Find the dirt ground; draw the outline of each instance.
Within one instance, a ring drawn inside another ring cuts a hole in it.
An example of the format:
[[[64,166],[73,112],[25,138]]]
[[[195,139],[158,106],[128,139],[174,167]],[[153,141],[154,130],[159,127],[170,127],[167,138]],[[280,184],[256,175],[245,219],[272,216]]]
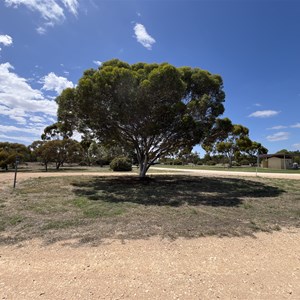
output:
[[[258,234],[256,238],[247,237],[241,238],[226,238],[208,237],[188,240],[178,239],[174,241],[162,240],[156,238],[148,240],[114,241],[107,241],[98,247],[72,247],[72,242],[61,244],[57,243],[50,246],[44,246],[38,241],[31,241],[15,246],[6,246],[0,247],[0,283],[1,299],[300,299],[300,231],[290,229],[283,232],[276,232],[272,234],[262,233]]]
[[[238,237],[230,238],[208,237],[193,239],[177,239],[173,241],[157,238],[146,240],[106,240],[97,247],[87,246],[80,246],[71,240],[44,246],[40,240],[25,241],[17,245],[0,246],[0,299],[300,299],[300,229],[289,228],[275,233],[260,233],[253,237]],[[54,173],[19,173],[18,181],[31,177],[58,176]],[[12,183],[13,174],[0,174],[1,186]],[[84,175],[97,175],[94,173],[84,173]],[[76,175],[69,172],[62,175]]]

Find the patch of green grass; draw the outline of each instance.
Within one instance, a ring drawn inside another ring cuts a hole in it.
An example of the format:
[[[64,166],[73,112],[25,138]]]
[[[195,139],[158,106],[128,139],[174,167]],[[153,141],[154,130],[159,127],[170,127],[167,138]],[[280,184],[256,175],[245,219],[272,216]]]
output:
[[[15,226],[24,221],[24,217],[19,215],[11,215],[13,216],[8,215],[0,214],[0,231],[6,231],[4,230],[8,227]]]
[[[82,208],[86,208],[89,204],[89,202],[87,198],[81,197],[79,198],[77,198],[73,200],[74,205],[77,207]]]
[[[13,226],[17,224],[22,222],[24,218],[21,216],[15,215],[17,216],[14,216],[10,217],[8,221],[10,225],[14,225]]]
[[[249,204],[251,203],[245,202],[247,203],[243,203],[242,206],[244,209],[249,209],[253,208],[253,205]]]
[[[126,212],[126,205],[125,205],[118,203],[114,203],[110,204],[109,202],[98,201],[96,202],[90,199],[85,198],[83,197],[79,197],[81,198],[76,198],[74,201],[74,205],[79,208],[80,208],[84,216],[89,218],[110,217],[120,215]]]

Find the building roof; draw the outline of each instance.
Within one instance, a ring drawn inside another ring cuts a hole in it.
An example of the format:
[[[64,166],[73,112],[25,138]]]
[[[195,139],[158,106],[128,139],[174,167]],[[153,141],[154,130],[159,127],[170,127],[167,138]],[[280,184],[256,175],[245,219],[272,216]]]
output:
[[[289,154],[281,153],[277,153],[275,154],[261,154],[260,153],[259,158],[269,158],[274,157],[284,159],[289,159],[296,156],[300,156],[300,154]]]

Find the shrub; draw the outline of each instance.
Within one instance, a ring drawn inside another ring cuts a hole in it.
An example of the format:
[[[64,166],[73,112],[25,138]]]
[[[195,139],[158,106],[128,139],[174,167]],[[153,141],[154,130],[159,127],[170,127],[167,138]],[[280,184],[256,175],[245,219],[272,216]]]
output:
[[[125,157],[117,157],[113,159],[110,164],[110,168],[114,171],[131,171],[132,169],[132,165],[130,161]]]
[[[240,161],[240,165],[249,165],[249,161],[250,160],[244,159]]]
[[[216,162],[211,160],[209,162],[208,160],[206,164],[210,166],[216,165]]]

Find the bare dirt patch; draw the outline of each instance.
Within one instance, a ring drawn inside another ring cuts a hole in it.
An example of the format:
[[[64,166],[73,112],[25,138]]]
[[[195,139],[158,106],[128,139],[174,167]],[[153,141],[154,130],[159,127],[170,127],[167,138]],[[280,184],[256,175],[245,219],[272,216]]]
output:
[[[187,240],[182,238],[172,241],[164,239],[152,238],[148,240],[107,240],[97,247],[77,247],[70,241],[43,246],[39,240],[29,241],[13,246],[0,246],[0,281],[1,299],[190,299],[299,299],[300,295],[300,241],[299,237],[300,231],[294,229],[271,234],[267,233],[258,233],[256,237],[228,238],[207,237]]]

